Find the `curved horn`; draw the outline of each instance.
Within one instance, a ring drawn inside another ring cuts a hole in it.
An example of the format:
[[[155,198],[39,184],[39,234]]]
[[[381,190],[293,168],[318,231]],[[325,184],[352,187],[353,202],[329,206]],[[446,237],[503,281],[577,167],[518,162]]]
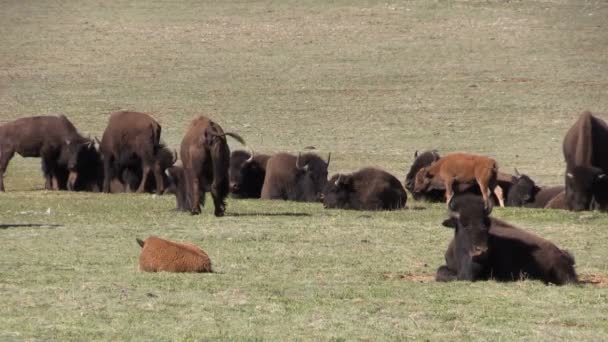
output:
[[[331,158],[331,151],[328,155],[327,162],[326,161],[326,165],[328,168]]]
[[[252,148],[249,148],[250,152],[250,157],[244,162],[247,163],[251,163],[254,159],[254,152]]]
[[[517,169],[518,168],[514,168],[515,175],[518,177],[522,176],[521,175]]]
[[[100,146],[101,142],[98,138],[99,137],[95,136],[95,140]]]
[[[299,170],[307,171],[308,169],[308,165],[301,166],[299,165],[301,153],[298,153],[298,156],[296,160],[296,168]]]
[[[176,163],[178,159],[178,155],[176,149],[174,149],[173,152],[173,157],[172,164],[175,164]]]
[[[341,180],[342,175],[340,174],[338,174],[338,177],[336,181],[335,180],[335,185],[338,186]]]
[[[569,172],[565,175],[569,178],[574,178],[572,173]]]

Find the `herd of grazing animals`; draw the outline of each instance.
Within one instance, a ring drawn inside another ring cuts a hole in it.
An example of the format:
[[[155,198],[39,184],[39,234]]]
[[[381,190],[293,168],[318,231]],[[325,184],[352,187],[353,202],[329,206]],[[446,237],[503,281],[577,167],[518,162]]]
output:
[[[206,192],[211,192],[217,218],[225,214],[225,199],[230,192],[235,198],[254,198],[311,202],[322,202],[325,208],[361,210],[394,210],[406,207],[407,188],[415,200],[447,202],[449,217],[442,225],[454,229],[454,236],[445,254],[446,264],[437,270],[436,281],[493,279],[507,281],[529,278],[560,285],[577,281],[572,254],[531,233],[489,216],[493,205],[580,210],[608,210],[608,158],[605,153],[608,145],[608,124],[589,112],[584,112],[568,131],[563,143],[566,172],[564,186],[540,187],[527,175],[502,173],[494,159],[482,156],[455,152],[441,157],[437,151],[416,152],[403,186],[396,177],[383,170],[369,167],[349,174],[336,174],[327,179],[331,154],[325,160],[313,153],[293,155],[286,153],[267,155],[239,150],[231,153],[225,137],[230,136],[245,146],[245,141],[236,133],[226,132],[216,123],[203,116],[195,117],[188,126],[180,147],[180,158],[161,141],[161,125],[149,114],[130,111],[122,111],[111,114],[101,141],[82,136],[64,115],[27,117],[0,125],[0,191],[4,191],[4,173],[15,152],[24,157],[41,157],[46,189],[80,191],[173,193],[176,197],[176,210],[200,214]],[[212,272],[211,263],[206,253],[193,244],[173,242],[152,236],[144,241],[136,239],[142,248],[139,265],[142,271],[199,272]]]

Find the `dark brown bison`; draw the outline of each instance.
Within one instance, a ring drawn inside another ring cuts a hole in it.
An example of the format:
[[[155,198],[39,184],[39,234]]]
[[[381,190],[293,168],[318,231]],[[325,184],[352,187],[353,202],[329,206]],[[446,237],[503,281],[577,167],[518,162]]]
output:
[[[127,165],[134,159],[141,162],[142,178],[136,192],[144,192],[149,174],[153,172],[156,185],[156,193],[161,194],[164,189],[162,174],[157,156],[160,146],[161,125],[149,114],[127,111],[119,111],[111,114],[101,141],[100,150],[103,157],[104,173],[103,192],[110,193],[110,181],[118,175],[118,165]]]
[[[586,111],[581,114],[579,118],[566,134],[563,143],[563,152],[566,163],[566,176],[565,180],[566,202],[569,209],[577,211],[608,207],[608,203],[601,189],[606,187],[605,183],[608,177],[605,177],[608,167],[608,125],[601,119]]]
[[[330,161],[331,155],[328,155],[327,163],[315,153],[308,153],[296,156],[285,153],[279,153],[274,155],[268,160],[264,182],[261,194],[261,199],[277,199],[308,202],[318,202],[323,189],[327,181],[328,167]]]
[[[183,165],[180,163],[176,163],[176,164],[167,169],[165,172],[168,177],[170,181],[171,186],[170,190],[175,194],[176,198],[176,211],[190,211],[192,206],[190,204],[188,197],[187,187],[185,178]],[[200,192],[198,196],[204,195],[204,192]],[[199,204],[201,200],[199,197]]]
[[[507,195],[506,205],[511,206],[533,208],[544,208],[551,199],[564,190],[564,186],[541,187],[537,186],[533,180],[529,176],[520,174],[516,169],[516,173],[513,185]]]
[[[3,176],[10,161],[16,152],[23,157],[42,157],[42,167],[45,177],[45,189],[65,189],[68,176],[67,167],[68,163],[75,163],[81,151],[92,147],[93,141],[80,135],[72,123],[63,115],[56,116],[38,116],[22,118],[0,125],[0,191],[5,191]]]
[[[453,153],[445,156],[436,161],[428,167],[421,168],[416,175],[414,185],[414,192],[423,192],[440,180],[444,184],[446,201],[449,202],[454,193],[453,183],[467,183],[475,181],[479,186],[486,205],[490,206],[490,199],[491,193],[495,190],[497,183],[498,166],[495,160],[484,156],[461,153]],[[501,206],[504,206],[502,195],[497,193],[498,200]]]
[[[270,156],[263,154],[254,154],[252,150],[251,153],[242,150],[232,151],[230,162],[229,174],[230,182],[230,191],[233,197],[238,198],[260,198],[266,172],[266,166]]]
[[[425,151],[420,154],[417,150],[414,154],[414,160],[407,174],[404,182],[406,189],[412,193],[414,200],[424,200],[432,202],[441,202],[445,200],[445,189],[442,182],[434,185],[439,188],[431,187],[427,188],[424,192],[414,192],[415,177],[419,170],[430,165],[434,162],[440,159],[440,156],[436,150],[431,151]]]
[[[144,242],[140,239],[136,239],[137,243],[142,247],[139,260],[139,270],[147,272],[212,272],[212,267],[211,262],[207,254],[199,247],[191,243],[180,243],[159,238],[155,236],[150,236]]]
[[[228,171],[230,163],[230,151],[225,136],[231,136],[244,145],[243,139],[237,134],[223,131],[221,127],[216,123],[203,116],[199,116],[192,120],[182,141],[180,154],[183,165],[188,204],[192,214],[200,214],[200,204],[204,205],[206,191],[210,191],[214,202],[215,210],[215,216],[220,217],[224,215],[225,207],[225,199],[229,192],[229,178]]]
[[[132,158],[129,160],[121,160],[118,165],[115,166],[115,176],[124,186],[124,191],[131,192],[138,188],[142,181],[143,177],[143,171],[141,167],[141,162],[136,158]],[[177,152],[174,150],[170,150],[162,141],[159,145],[155,163],[160,168],[165,190],[171,186],[170,181],[165,172],[169,168],[174,165],[177,160]],[[144,191],[149,193],[156,192],[156,184],[155,179],[148,177],[147,181],[144,185]]]
[[[437,270],[436,281],[466,280],[471,281],[493,279],[500,281],[513,281],[527,278],[540,280],[546,283],[561,285],[577,281],[577,277],[574,267],[575,261],[570,253],[557,247],[552,243],[536,235],[497,219],[489,217],[491,209],[477,196],[468,194],[454,197],[449,203],[450,217],[443,222],[444,226],[456,229],[453,237],[445,254],[446,264]]]
[[[351,174],[339,174],[333,175],[324,187],[322,199],[325,208],[335,208],[361,210],[389,210],[400,209],[405,206],[407,199],[407,193],[396,177],[383,170],[372,168],[364,168]]]

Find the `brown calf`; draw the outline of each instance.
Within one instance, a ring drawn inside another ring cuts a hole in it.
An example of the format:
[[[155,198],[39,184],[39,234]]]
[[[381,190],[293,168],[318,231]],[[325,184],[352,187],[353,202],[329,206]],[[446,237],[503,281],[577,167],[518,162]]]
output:
[[[442,181],[445,187],[446,201],[448,204],[454,193],[453,186],[454,182],[463,183],[476,181],[480,188],[486,206],[490,205],[490,199],[491,192],[495,192],[501,206],[504,206],[502,191],[495,191],[497,183],[497,173],[498,167],[496,161],[488,157],[477,155],[461,153],[452,153],[441,158],[429,166],[423,168],[418,171],[415,178],[414,191],[419,192],[425,191],[433,182]]]
[[[211,262],[207,254],[196,245],[189,243],[180,243],[162,239],[155,236],[151,236],[144,241],[135,239],[142,248],[139,260],[139,268],[141,271],[152,272],[166,271],[167,272],[212,272]]]

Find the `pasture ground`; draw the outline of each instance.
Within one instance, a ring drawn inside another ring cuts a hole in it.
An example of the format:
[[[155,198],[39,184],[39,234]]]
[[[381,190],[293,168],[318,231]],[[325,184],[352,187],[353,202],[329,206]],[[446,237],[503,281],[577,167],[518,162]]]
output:
[[[153,112],[162,124],[164,141],[176,148],[191,117],[204,112],[228,130],[240,133],[257,152],[296,151],[313,144],[322,155],[332,151],[331,174],[373,165],[383,167],[402,180],[416,150],[435,148],[442,152],[465,151],[492,155],[507,172],[516,167],[546,185],[563,182],[562,136],[583,109],[601,111],[608,108],[608,3],[601,1],[421,1],[347,1],[114,1],[42,2],[2,1],[0,15],[0,122],[37,114],[64,112],[83,133],[100,137],[110,112],[124,108]],[[494,215],[534,231],[575,254],[578,273],[590,283],[556,288],[532,281],[503,284],[492,282],[438,284],[432,281],[452,232],[439,226],[446,213],[443,205],[408,202],[417,209],[383,213],[323,210],[320,204],[229,200],[227,216],[217,220],[208,206],[200,217],[173,213],[174,199],[168,196],[43,192],[39,160],[15,157],[6,175],[7,192],[0,196],[0,340],[133,340],[268,339],[377,340],[409,338],[435,340],[608,340],[608,218],[607,214],[495,208]],[[218,273],[201,275],[147,274],[136,272],[139,247],[134,240],[152,235],[199,244],[210,256]]]

